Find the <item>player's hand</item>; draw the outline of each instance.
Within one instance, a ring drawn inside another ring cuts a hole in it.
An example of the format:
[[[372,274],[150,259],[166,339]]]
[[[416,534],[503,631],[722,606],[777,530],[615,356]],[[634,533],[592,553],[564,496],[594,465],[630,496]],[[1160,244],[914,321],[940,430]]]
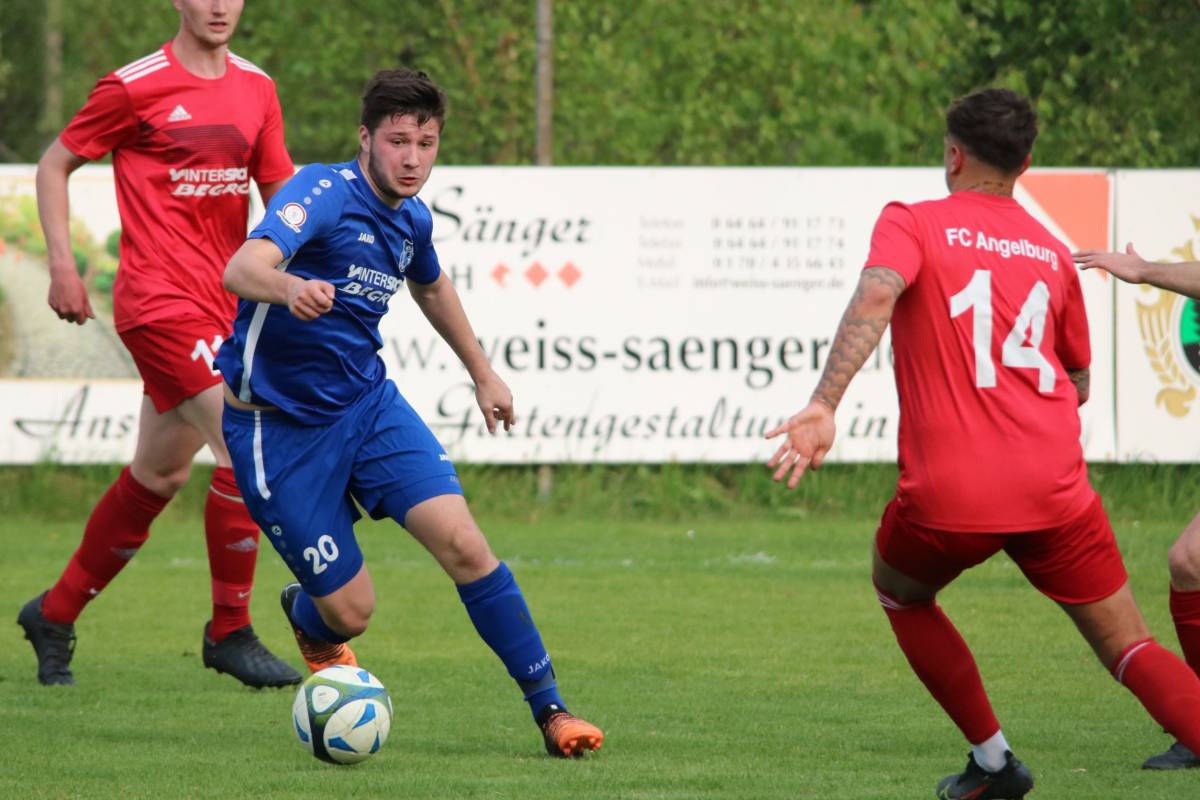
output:
[[[1073,253],[1072,258],[1081,269],[1101,268],[1125,282],[1136,284],[1144,282],[1144,273],[1147,263],[1136,251],[1131,243],[1127,245],[1126,253],[1110,252],[1099,250],[1084,250]]]
[[[784,434],[786,438],[766,466],[775,470],[774,481],[781,481],[790,469],[791,475],[787,482],[788,489],[794,489],[808,467],[816,469],[821,466],[834,441],[836,430],[833,410],[827,405],[819,401],[811,401],[806,407],[783,424],[764,435],[768,440]]]
[[[502,423],[505,431],[510,430],[512,426],[516,424],[516,420],[513,408],[513,400],[512,393],[504,382],[494,372],[476,382],[476,400],[485,419],[489,433],[495,433],[498,423]]]
[[[298,279],[289,283],[287,294],[287,307],[294,316],[303,321],[311,321],[331,310],[335,293],[335,289],[332,284],[324,281],[312,279],[307,280]]]
[[[89,319],[95,318],[86,288],[72,261],[69,266],[51,270],[51,281],[48,296],[48,304],[60,319],[82,325]]]

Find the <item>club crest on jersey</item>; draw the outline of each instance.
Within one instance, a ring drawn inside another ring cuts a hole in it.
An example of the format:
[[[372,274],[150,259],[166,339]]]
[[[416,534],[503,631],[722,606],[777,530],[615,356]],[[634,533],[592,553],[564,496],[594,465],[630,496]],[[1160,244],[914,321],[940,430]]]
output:
[[[412,240],[406,239],[403,242],[403,250],[402,255],[398,263],[398,269],[402,277],[405,273],[407,268],[412,262],[414,254],[414,246]]]
[[[276,215],[286,226],[297,234],[301,232],[301,228],[306,221],[307,217],[307,211],[301,204],[293,202],[289,202],[276,211]]]

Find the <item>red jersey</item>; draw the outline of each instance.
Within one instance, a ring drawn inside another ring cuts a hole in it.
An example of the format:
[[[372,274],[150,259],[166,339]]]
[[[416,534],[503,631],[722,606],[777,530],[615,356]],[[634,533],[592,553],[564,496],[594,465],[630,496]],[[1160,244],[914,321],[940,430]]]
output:
[[[1067,248],[1011,198],[961,191],[944,199],[910,205],[889,203],[877,221],[866,266],[885,266],[904,276],[906,289],[897,302],[891,324],[900,412],[898,504],[903,518],[929,528],[971,532],[1013,532],[1050,528],[1083,512],[1094,497],[1082,453],[1077,391],[1065,372],[1090,366],[1088,328],[1079,279]]]
[[[177,314],[203,314],[228,329],[236,312],[236,298],[222,288],[222,275],[227,262],[246,237],[249,208],[249,179],[263,184],[291,177],[295,169],[284,145],[282,117],[273,81],[260,68],[229,52],[224,77],[204,79],[187,71],[175,58],[169,41],[162,48],[103,77],[59,138],[68,151],[92,161],[112,151],[118,206],[122,223],[119,267],[114,288],[115,321],[118,332]]]

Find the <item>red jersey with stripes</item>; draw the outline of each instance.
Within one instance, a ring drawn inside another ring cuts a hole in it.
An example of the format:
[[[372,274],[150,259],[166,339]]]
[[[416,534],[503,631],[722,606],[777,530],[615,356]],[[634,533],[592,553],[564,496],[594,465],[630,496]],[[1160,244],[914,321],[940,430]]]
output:
[[[249,179],[262,184],[290,178],[295,169],[285,147],[281,112],[273,81],[257,66],[229,52],[224,76],[209,80],[190,73],[175,59],[170,41],[160,49],[105,76],[96,85],[85,104],[60,135],[60,142],[76,155],[91,160],[112,152],[118,205],[122,224],[119,267],[114,288],[114,316],[118,332],[177,314],[204,314],[228,329],[236,312],[236,299],[221,286],[224,265],[246,238],[249,209]]]
[[[1077,391],[1066,372],[1090,366],[1089,332],[1079,279],[1067,248],[1011,198],[972,192],[957,192],[944,199],[910,205],[890,203],[876,222],[866,266],[888,267],[904,277],[907,287],[897,302],[891,323],[895,372],[900,405],[898,505],[903,518],[926,527],[960,532],[1016,532],[1051,528],[1084,512],[1094,497],[1083,458]]]

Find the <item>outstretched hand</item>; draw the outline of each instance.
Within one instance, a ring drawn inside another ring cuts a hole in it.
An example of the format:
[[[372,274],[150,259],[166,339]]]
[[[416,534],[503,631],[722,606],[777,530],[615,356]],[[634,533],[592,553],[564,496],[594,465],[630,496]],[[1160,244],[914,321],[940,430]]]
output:
[[[1072,258],[1081,269],[1101,268],[1123,281],[1135,284],[1144,282],[1143,272],[1147,263],[1136,251],[1131,242],[1127,247],[1125,253],[1113,252],[1092,249],[1079,251],[1072,254]]]
[[[833,444],[836,432],[833,410],[823,402],[813,400],[805,408],[778,427],[766,433],[765,438],[772,439],[781,435],[787,436],[766,466],[775,470],[774,481],[781,481],[790,469],[791,475],[787,483],[789,489],[794,489],[808,467],[815,469],[820,467]]]
[[[512,393],[504,382],[494,373],[476,382],[476,400],[485,420],[489,433],[495,433],[498,423],[502,423],[505,431],[509,431],[516,422],[513,406],[513,400]]]

